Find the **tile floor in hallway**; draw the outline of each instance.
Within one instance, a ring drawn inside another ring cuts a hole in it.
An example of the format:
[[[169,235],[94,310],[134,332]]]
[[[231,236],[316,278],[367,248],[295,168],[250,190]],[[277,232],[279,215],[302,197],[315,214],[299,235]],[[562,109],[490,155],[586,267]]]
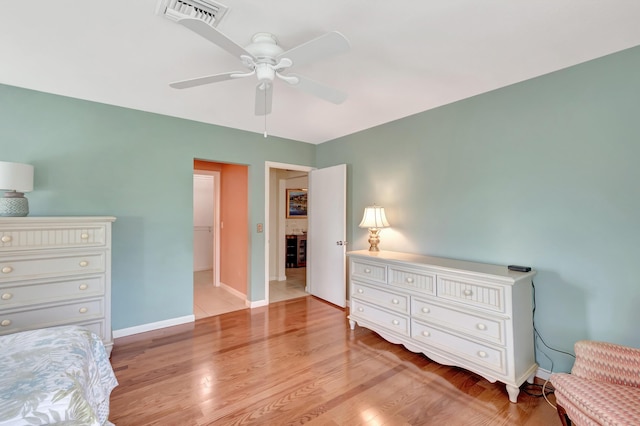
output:
[[[239,297],[223,287],[213,287],[213,275],[211,270],[194,272],[194,314],[197,319],[213,316],[246,308],[244,298]],[[304,290],[306,278],[306,268],[286,268],[287,281],[270,281],[270,302],[274,302],[291,299],[308,295]]]

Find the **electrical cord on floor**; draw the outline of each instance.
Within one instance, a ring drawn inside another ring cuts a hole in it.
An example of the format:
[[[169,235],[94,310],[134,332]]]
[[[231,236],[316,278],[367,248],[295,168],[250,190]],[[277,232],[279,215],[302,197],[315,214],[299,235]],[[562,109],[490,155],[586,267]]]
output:
[[[525,382],[525,384],[521,387],[521,391],[525,393],[530,396],[538,398],[546,397],[554,393],[554,388],[549,388],[545,389],[547,384],[548,380],[544,384],[533,383],[529,383]]]
[[[554,364],[553,360],[548,356],[546,352],[541,349],[538,344],[537,345],[538,340],[547,348],[556,352],[571,356],[575,359],[575,355],[568,352],[553,348],[546,344],[546,343],[537,329],[535,323],[536,302],[535,291],[535,285],[532,279],[533,297],[533,319],[534,339],[534,343],[539,352],[545,356],[549,361],[551,365],[550,375],[553,374]],[[554,389],[550,389],[548,393],[546,390],[549,381],[548,377],[541,386],[541,391],[540,395],[532,395],[539,397],[544,397],[547,403],[555,409],[557,409],[556,405],[550,402],[547,396],[554,393]],[[529,394],[526,390],[524,391]]]

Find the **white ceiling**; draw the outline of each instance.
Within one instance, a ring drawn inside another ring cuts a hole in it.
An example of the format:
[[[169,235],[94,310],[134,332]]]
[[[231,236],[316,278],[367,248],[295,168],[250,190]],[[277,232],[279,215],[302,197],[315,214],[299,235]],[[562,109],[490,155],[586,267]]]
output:
[[[246,46],[255,32],[274,32],[284,50],[336,29],[351,41],[351,52],[294,69],[299,73],[345,91],[350,95],[342,105],[334,105],[276,82],[273,98],[273,113],[267,116],[267,130],[272,135],[317,144],[410,115],[635,46],[640,45],[640,0],[401,0],[383,2],[379,0],[219,0],[230,9],[216,28],[238,43]],[[181,90],[171,89],[168,82],[242,69],[237,59],[198,35],[156,13],[157,0],[0,0],[0,83],[261,133],[265,127],[264,117],[254,116],[255,80],[247,78]]]

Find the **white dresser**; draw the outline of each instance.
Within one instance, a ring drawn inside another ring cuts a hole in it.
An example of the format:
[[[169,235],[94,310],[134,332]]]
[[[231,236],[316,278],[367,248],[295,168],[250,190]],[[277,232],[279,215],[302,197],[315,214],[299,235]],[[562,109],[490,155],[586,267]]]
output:
[[[72,324],[85,326],[102,338],[109,354],[113,345],[111,325],[111,227],[114,217],[22,217],[18,218],[0,217],[0,335],[33,329]]]
[[[505,384],[511,402],[517,402],[520,386],[526,381],[532,383],[538,366],[535,362],[532,308],[532,278],[535,272],[522,273],[510,271],[507,267],[396,252],[371,252],[364,250],[348,252],[350,273],[350,325],[353,330],[356,324],[371,329],[390,342],[401,344],[413,352],[420,352],[442,364],[458,366],[479,374],[491,382],[499,381]]]

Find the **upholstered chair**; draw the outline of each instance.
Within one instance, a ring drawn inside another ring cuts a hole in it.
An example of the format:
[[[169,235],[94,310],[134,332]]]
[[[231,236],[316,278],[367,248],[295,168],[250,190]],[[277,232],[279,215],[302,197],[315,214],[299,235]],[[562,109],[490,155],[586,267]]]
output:
[[[568,426],[573,424],[579,426],[606,425],[640,425],[640,349],[632,348],[609,343],[592,341],[578,341],[575,345],[576,360],[570,374],[566,373],[553,373],[550,380],[554,387],[558,413],[564,426]]]

